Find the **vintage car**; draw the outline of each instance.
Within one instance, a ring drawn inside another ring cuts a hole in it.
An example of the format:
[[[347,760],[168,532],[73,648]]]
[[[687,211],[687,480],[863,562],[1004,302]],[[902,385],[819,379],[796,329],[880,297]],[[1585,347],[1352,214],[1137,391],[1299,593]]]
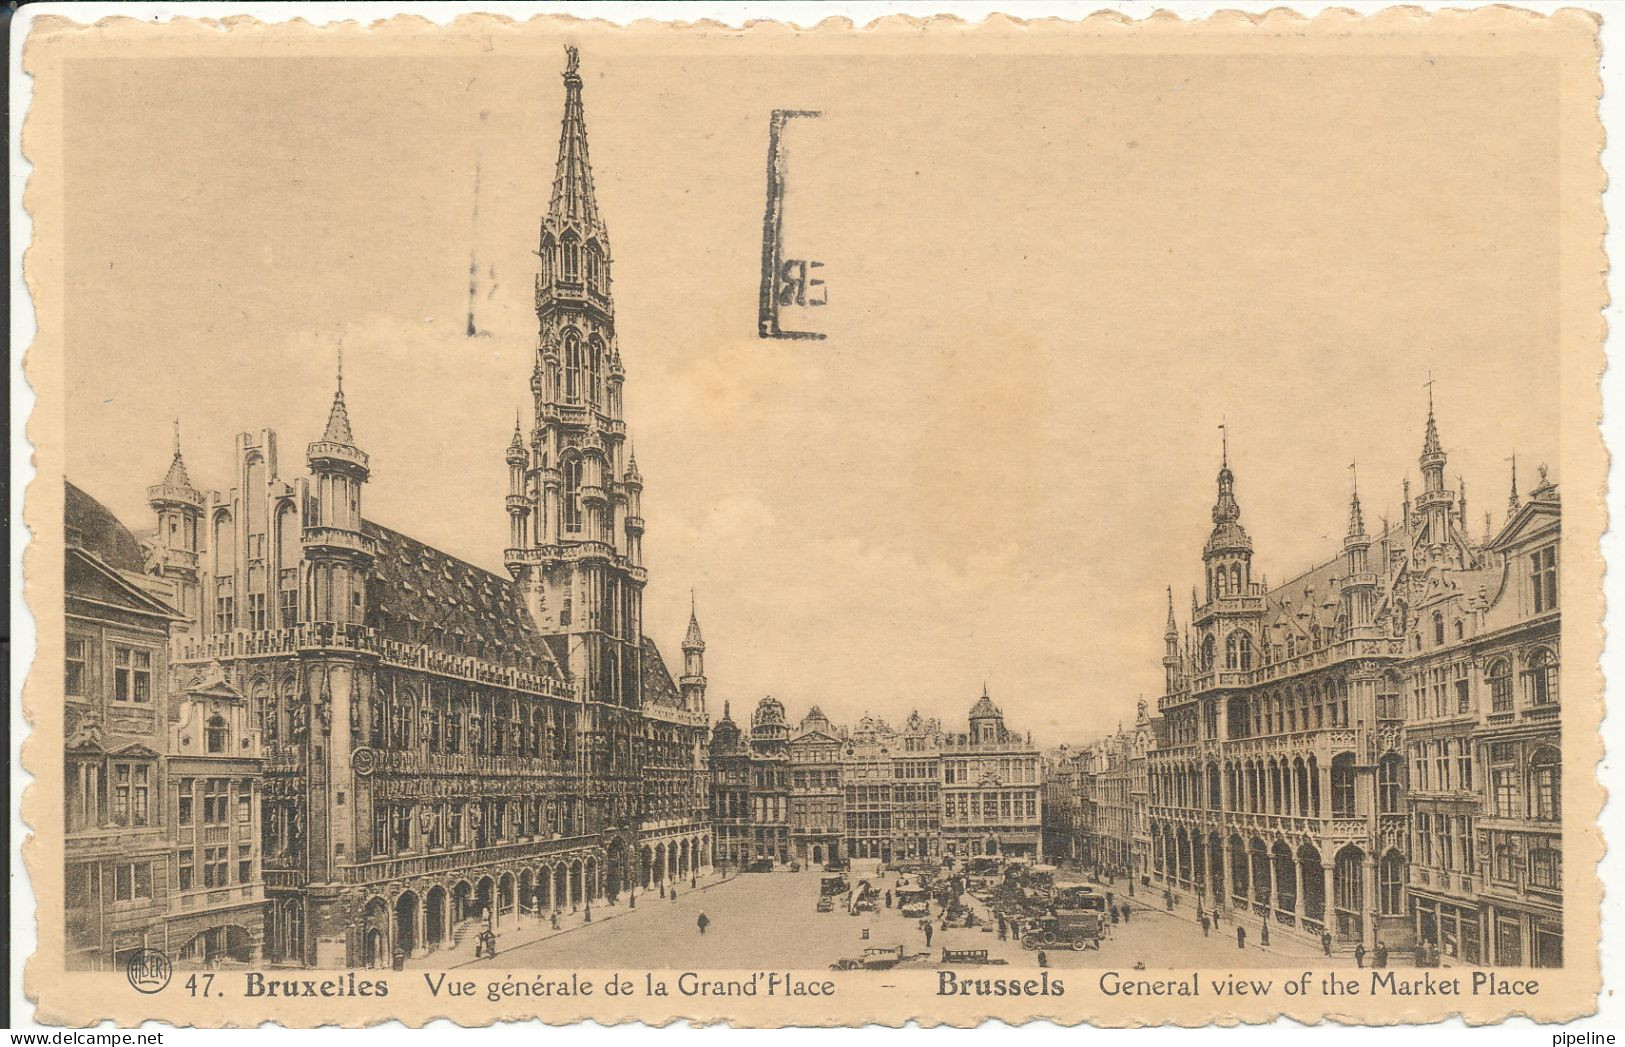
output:
[[[1008,961],[1002,958],[990,958],[987,948],[957,948],[943,947],[941,965],[1006,965]]]
[[[1101,909],[1060,910],[1053,914],[1025,921],[1021,928],[1021,945],[1029,951],[1045,947],[1069,947],[1077,952],[1090,948],[1098,949],[1104,934],[1104,900],[1100,899]]]
[[[821,878],[820,890],[823,895],[837,895],[845,893],[851,888],[845,876],[835,875],[827,875]]]
[[[862,955],[858,957],[840,959],[831,965],[831,970],[853,970],[857,969],[886,970],[894,967],[904,959],[904,946],[876,946],[865,948]]]
[[[749,873],[768,873],[772,872],[774,864],[771,859],[758,859],[748,864],[745,871]]]

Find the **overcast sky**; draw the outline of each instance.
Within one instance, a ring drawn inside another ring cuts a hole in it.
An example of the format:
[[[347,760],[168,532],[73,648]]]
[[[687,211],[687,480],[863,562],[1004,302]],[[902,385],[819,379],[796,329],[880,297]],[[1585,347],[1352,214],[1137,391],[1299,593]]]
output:
[[[1352,459],[1373,528],[1417,469],[1431,370],[1450,478],[1466,477],[1474,534],[1505,511],[1509,453],[1528,471],[1556,454],[1556,129],[1534,63],[1394,59],[920,57],[901,67],[873,57],[763,58],[710,39],[670,58],[584,46],[585,103],[599,202],[610,230],[627,421],[646,482],[647,626],[674,666],[693,587],[704,627],[713,716],[776,694],[797,718],[814,702],[836,721],[919,710],[958,726],[985,681],[1013,727],[1048,743],[1094,738],[1158,693],[1166,585],[1184,620],[1207,531],[1224,420],[1256,571],[1277,583],[1335,553],[1345,526]],[[200,487],[227,487],[235,432],[278,429],[283,475],[296,474],[324,419],[340,340],[354,432],[374,461],[365,514],[499,573],[506,538],[504,449],[527,391],[535,337],[532,252],[551,183],[562,100],[557,41],[534,53],[76,63],[67,100],[69,476],[138,529],[150,525],[143,492],[167,467],[171,417],[180,416],[191,475]],[[806,251],[827,263],[826,342],[764,342],[754,337],[768,112],[788,105],[825,111],[793,157],[789,207]],[[464,336],[470,253],[479,261],[478,338]]]

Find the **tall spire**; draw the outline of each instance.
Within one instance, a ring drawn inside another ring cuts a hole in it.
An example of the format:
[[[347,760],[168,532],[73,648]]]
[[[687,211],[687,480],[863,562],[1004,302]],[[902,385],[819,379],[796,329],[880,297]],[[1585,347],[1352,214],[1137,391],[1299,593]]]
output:
[[[579,61],[577,49],[572,45],[566,45],[566,64],[563,77],[566,88],[566,99],[555,176],[549,210],[554,218],[564,221],[577,220],[587,227],[601,228],[593,187],[582,101],[582,81],[578,71]]]
[[[1516,453],[1510,457],[1511,469],[1511,481],[1507,512],[1508,518],[1516,514],[1521,505],[1517,479],[1516,462]]]
[[[341,344],[338,349],[336,389],[328,420],[322,437],[323,441],[348,446],[354,446],[354,438],[347,412],[343,389],[343,352]]]
[[[1165,638],[1170,639],[1177,638],[1178,635],[1171,586],[1167,590],[1167,617],[1165,631]]]

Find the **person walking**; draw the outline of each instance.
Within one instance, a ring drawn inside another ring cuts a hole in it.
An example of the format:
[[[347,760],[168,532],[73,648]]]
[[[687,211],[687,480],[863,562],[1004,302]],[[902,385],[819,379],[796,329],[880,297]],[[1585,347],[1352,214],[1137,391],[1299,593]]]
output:
[[[1321,945],[1325,956],[1329,958],[1332,954],[1332,938],[1329,932],[1323,931],[1320,937]]]
[[[921,919],[920,926],[923,931],[926,948],[930,949],[933,935],[933,925],[929,919]]]
[[[707,929],[711,922],[706,914],[703,912],[699,914],[696,922],[699,934],[703,937],[706,933]]]
[[[1236,930],[1236,940],[1238,950],[1245,950],[1246,931],[1244,926],[1237,925]]]
[[[1266,917],[1261,922],[1261,926],[1260,943],[1261,947],[1268,947],[1270,943],[1268,918]]]
[[[1039,950],[1037,953],[1037,963],[1039,968],[1047,968],[1049,965],[1047,954],[1044,950]]]
[[[1208,937],[1210,932],[1211,926],[1209,918],[1205,913],[1198,918],[1198,922],[1204,937]]]
[[[556,907],[551,914],[551,929],[556,930],[560,929],[560,915],[559,911]]]
[[[1363,968],[1366,954],[1366,950],[1363,942],[1359,942],[1356,946],[1353,953],[1358,968]]]
[[[893,893],[889,888],[885,893],[884,899],[886,908],[892,908],[893,902]]]
[[[1388,954],[1388,950],[1384,942],[1378,940],[1375,947],[1373,955],[1373,967],[1378,968],[1384,968],[1387,966]]]

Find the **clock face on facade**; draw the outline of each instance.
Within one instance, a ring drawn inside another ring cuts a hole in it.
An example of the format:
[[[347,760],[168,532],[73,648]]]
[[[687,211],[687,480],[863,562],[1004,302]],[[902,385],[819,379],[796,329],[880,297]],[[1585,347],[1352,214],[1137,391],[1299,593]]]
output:
[[[363,776],[371,775],[377,769],[377,754],[373,749],[366,747],[359,747],[352,753],[352,766],[356,774]]]

